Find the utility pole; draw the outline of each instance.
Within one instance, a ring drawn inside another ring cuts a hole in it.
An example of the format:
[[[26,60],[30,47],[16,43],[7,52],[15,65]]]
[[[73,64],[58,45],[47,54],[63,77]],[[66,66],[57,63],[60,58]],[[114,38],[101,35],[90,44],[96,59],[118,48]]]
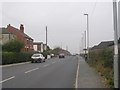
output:
[[[87,56],[87,60],[89,60],[89,15],[87,14],[83,14],[87,16],[87,48],[88,52]]]
[[[46,51],[47,49],[47,25],[46,27]]]
[[[86,46],[86,31],[84,31],[85,37],[85,50],[84,48],[85,52],[85,61],[86,59],[86,49],[87,51]]]
[[[118,30],[117,22],[118,24],[117,19],[117,4],[116,0],[113,0],[113,12],[114,26],[114,86],[115,88],[119,88],[118,84],[119,85],[118,81],[119,83],[119,76],[118,73],[119,75],[118,64],[118,35],[117,28]]]

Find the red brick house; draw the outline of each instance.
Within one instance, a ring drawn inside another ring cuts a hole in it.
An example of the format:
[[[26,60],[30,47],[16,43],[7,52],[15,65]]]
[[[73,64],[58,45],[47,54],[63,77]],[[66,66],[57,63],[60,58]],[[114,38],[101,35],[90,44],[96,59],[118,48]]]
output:
[[[6,29],[7,29],[7,31],[15,35],[17,37],[15,38],[23,42],[25,46],[23,46],[25,47],[21,50],[25,52],[33,51],[33,39],[31,37],[24,33],[24,26],[21,24],[19,29],[18,29],[14,27],[9,24]]]

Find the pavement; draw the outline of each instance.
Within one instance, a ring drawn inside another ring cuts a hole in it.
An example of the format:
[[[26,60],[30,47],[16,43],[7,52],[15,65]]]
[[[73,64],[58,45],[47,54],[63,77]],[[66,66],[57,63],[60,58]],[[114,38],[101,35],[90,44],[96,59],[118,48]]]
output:
[[[80,57],[79,58],[80,62],[79,63],[79,71],[78,84],[78,88],[105,88],[105,87],[102,81],[101,80],[101,76],[92,68],[85,62],[84,58]]]
[[[56,58],[52,58],[45,61],[47,62],[43,63],[30,63],[11,65],[1,67],[2,69],[2,80],[0,81],[0,85],[2,85],[2,88],[104,88],[104,86],[101,81],[100,76],[86,63],[82,57],[78,56],[66,56],[65,58],[59,59],[58,57]]]

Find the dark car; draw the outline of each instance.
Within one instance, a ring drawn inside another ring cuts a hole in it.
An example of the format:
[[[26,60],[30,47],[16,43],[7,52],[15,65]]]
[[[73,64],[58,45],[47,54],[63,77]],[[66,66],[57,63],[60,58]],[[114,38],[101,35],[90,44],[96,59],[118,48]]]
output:
[[[62,54],[59,54],[59,58],[65,58],[65,56],[62,52]]]

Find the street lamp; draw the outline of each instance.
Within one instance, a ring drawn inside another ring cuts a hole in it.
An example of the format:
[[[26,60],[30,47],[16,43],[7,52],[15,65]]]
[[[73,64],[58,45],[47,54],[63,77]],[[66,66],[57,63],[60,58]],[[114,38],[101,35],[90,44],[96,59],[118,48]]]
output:
[[[87,48],[86,50],[86,31],[84,31],[85,37],[85,50],[84,48],[85,52],[85,61],[86,59],[86,54],[87,56],[86,52]]]
[[[87,60],[89,60],[89,18],[88,20],[89,16],[88,14],[84,14],[86,17],[87,15],[87,44],[88,56]]]

